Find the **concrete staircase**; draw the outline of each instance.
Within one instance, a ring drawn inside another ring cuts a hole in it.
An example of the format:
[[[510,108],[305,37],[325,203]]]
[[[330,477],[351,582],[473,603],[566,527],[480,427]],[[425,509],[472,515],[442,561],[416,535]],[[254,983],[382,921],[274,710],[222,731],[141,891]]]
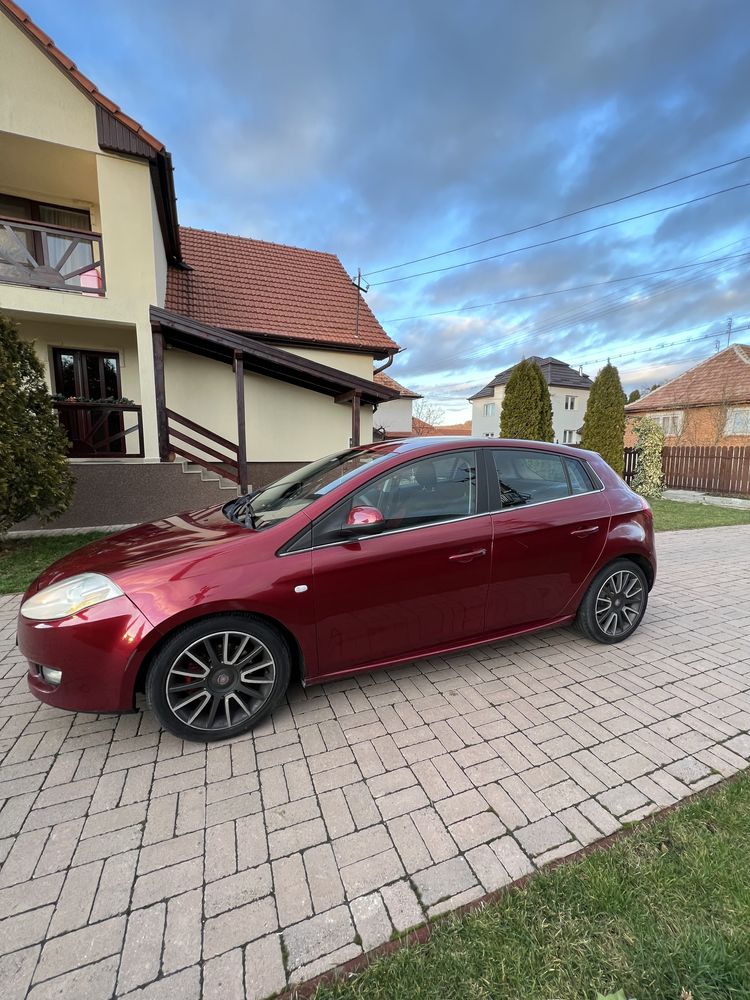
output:
[[[239,486],[219,473],[192,462],[182,460],[181,465],[183,474],[194,476],[198,475],[202,483],[215,483],[216,497],[216,503],[225,502],[240,493]]]

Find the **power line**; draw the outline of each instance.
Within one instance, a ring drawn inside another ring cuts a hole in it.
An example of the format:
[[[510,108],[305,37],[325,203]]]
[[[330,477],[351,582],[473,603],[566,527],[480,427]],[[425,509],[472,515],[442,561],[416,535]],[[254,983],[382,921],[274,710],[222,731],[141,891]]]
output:
[[[519,343],[530,343],[532,339],[547,335],[562,326],[568,327],[584,322],[590,322],[601,319],[614,312],[633,305],[626,299],[617,299],[610,295],[590,304],[582,309],[564,310],[532,328],[510,338],[493,348],[500,349]],[[675,290],[696,280],[695,275],[689,274],[661,283],[650,292],[649,299]],[[493,349],[484,346],[466,354],[466,360],[479,357]],[[711,268],[714,262],[710,261],[696,262],[696,266]],[[638,304],[642,305],[646,299],[640,299]],[[709,273],[700,277],[709,277]]]
[[[690,268],[701,267],[707,264],[738,259],[748,256],[743,253],[715,258],[705,261],[699,261],[643,273],[608,279],[576,286],[571,286],[534,293],[478,304],[472,304],[456,308],[409,316],[382,320],[383,323],[399,323],[475,310],[519,302],[533,300],[573,292],[588,290],[598,287],[647,278]]]
[[[529,231],[591,211],[610,206],[708,173],[720,169],[750,160],[750,154],[733,160],[711,166],[695,172],[603,202],[581,209],[563,214],[547,220],[504,233],[411,260],[366,272],[364,276],[367,277],[425,261],[434,259],[501,239]]]
[[[750,182],[745,182],[677,203],[652,210],[630,217],[606,223],[573,233],[548,240],[511,249],[483,257],[421,272],[414,273],[371,283],[371,287],[376,287],[448,271],[491,260],[497,259],[528,250],[535,249],[555,244],[616,226],[635,221],[700,202],[706,201],[711,198],[745,188],[750,187]]]

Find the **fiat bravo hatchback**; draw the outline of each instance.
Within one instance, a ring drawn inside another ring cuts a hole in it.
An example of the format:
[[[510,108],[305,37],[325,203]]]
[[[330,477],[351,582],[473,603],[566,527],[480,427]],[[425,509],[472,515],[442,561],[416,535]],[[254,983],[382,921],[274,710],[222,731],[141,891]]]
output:
[[[630,636],[643,618],[656,568],[651,510],[595,453],[542,443],[489,439],[427,438],[359,446],[317,461],[261,490],[217,507],[138,526],[84,547],[53,564],[28,588],[19,612],[18,642],[29,663],[28,684],[39,700],[64,709],[102,713],[133,711],[137,692],[143,692],[163,728],[184,739],[210,741],[234,736],[252,727],[282,700],[293,673],[308,685],[574,621],[587,639],[614,644]]]

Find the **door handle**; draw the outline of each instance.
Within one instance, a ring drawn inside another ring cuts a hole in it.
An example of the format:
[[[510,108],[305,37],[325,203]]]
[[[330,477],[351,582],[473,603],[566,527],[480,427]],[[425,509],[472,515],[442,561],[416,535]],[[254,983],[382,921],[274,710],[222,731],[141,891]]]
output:
[[[575,529],[571,531],[571,535],[578,537],[585,537],[597,533],[599,530],[599,526],[597,525],[587,527]]]
[[[449,556],[449,561],[464,563],[467,563],[475,559],[486,555],[487,550],[483,548],[481,549],[473,550],[469,552],[461,553]]]

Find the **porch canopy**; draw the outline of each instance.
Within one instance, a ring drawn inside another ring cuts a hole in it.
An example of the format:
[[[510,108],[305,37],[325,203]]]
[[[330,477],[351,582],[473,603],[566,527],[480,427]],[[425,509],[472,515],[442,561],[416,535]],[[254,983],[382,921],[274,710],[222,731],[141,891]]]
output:
[[[373,406],[399,397],[398,392],[385,386],[299,356],[254,338],[252,333],[240,334],[198,322],[176,313],[152,306],[150,311],[153,339],[157,420],[160,457],[164,462],[172,451],[205,466],[206,460],[185,449],[186,443],[210,455],[220,463],[233,467],[225,473],[246,491],[247,485],[247,457],[245,424],[244,371],[275,379],[332,397],[336,403],[351,405],[352,445],[360,444],[360,409],[362,402]],[[164,371],[164,349],[167,345],[232,365],[235,372],[238,436],[237,445],[167,408]],[[170,421],[178,423],[224,449],[222,453],[198,443],[185,433],[170,426]]]

